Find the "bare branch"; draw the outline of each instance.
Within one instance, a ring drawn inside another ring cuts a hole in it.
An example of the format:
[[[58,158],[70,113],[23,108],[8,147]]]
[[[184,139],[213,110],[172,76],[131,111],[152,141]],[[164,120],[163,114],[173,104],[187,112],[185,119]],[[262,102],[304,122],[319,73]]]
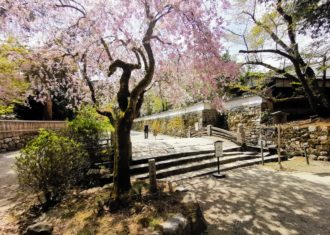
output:
[[[101,115],[105,116],[109,118],[111,124],[114,125],[114,120],[113,116],[111,112],[103,111],[99,110],[99,104],[96,98],[95,90],[94,86],[87,73],[87,57],[86,53],[84,53],[81,59],[83,66],[82,75],[84,80],[86,81],[87,85],[88,86],[91,93],[91,97],[92,101],[96,108],[96,111]]]
[[[146,0],[144,0],[144,2],[145,12],[148,19],[151,20],[153,19],[153,17],[150,12],[150,7]]]
[[[239,53],[244,53],[248,54],[253,53],[251,54],[258,53],[273,53],[278,54],[291,60],[291,61],[295,61],[295,58],[294,58],[288,54],[282,51],[274,49],[265,49],[261,50],[239,50]]]
[[[131,50],[134,50],[138,52],[141,57],[144,64],[145,70],[148,70],[148,63],[147,63],[145,55],[143,51],[142,50],[142,49],[135,47]]]
[[[163,44],[170,45],[172,45],[172,43],[163,41],[163,40],[158,37],[160,36],[153,36],[149,38],[151,39],[155,39]]]
[[[131,98],[133,99],[137,99],[140,95],[151,82],[152,80],[155,68],[155,61],[152,49],[150,43],[150,38],[152,37],[154,28],[157,22],[158,21],[151,21],[145,34],[143,40],[143,45],[148,57],[148,62],[149,66],[144,77],[136,86],[132,91],[131,94]],[[130,104],[133,105],[135,104]]]
[[[261,27],[270,35],[273,40],[277,43],[287,52],[291,54],[294,54],[294,52],[292,48],[291,48],[287,45],[267,26],[262,23],[256,19],[254,15],[248,12],[244,11],[243,12],[243,13],[249,15],[251,18],[255,23],[257,25],[260,27]]]
[[[98,114],[103,115],[101,116],[105,116],[109,118],[111,124],[114,126],[115,122],[115,120],[112,113],[108,111],[104,111],[100,110],[97,108],[96,110]]]
[[[75,10],[79,12],[84,16],[86,15],[86,13],[85,8],[81,6],[82,5],[74,1],[71,1],[77,3],[79,5],[81,5],[79,6],[83,8],[81,9],[76,6],[70,4],[66,4],[61,1],[58,1],[61,3],[59,4],[54,5],[57,7],[66,8],[70,8]]]
[[[137,64],[139,69],[140,67],[141,69],[141,60],[138,52],[133,48],[132,50],[135,55],[137,59],[138,64]]]
[[[118,67],[124,70],[130,70],[130,72],[135,69],[140,69],[141,67],[141,63],[137,64],[133,64],[127,63],[121,60],[118,59],[111,63],[110,67],[109,65],[109,70],[108,74],[109,78],[112,74],[114,74]]]
[[[294,50],[297,55],[298,55],[298,45],[295,38],[296,37],[295,32],[295,27],[293,23],[292,17],[290,15],[286,14],[282,7],[282,1],[280,0],[278,0],[276,6],[276,8],[279,13],[284,19],[287,22],[288,26],[288,34],[291,44],[291,46]]]
[[[286,71],[284,69],[280,69],[268,64],[264,63],[265,62],[253,61],[248,61],[250,62],[246,62],[241,65],[259,65],[269,69],[275,71],[275,72],[295,81],[299,82],[299,79]]]
[[[81,59],[82,64],[83,62],[83,67],[82,74],[83,78],[86,82],[88,86],[91,93],[91,97],[92,101],[95,105],[98,105],[97,98],[96,100],[95,90],[92,82],[87,74],[87,57],[86,53],[84,53]]]
[[[104,39],[101,37],[101,39],[100,39],[102,44],[104,47],[110,61],[113,61],[113,58],[112,57],[108,46]]]
[[[157,13],[155,17],[155,21],[157,21],[161,19],[163,17],[171,12],[173,8],[172,5],[169,4],[165,6],[162,11]]]

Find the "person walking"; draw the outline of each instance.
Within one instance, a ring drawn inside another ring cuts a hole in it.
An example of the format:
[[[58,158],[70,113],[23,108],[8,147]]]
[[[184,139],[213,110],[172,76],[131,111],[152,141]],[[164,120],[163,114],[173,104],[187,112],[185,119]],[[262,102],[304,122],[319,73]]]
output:
[[[144,128],[144,133],[145,139],[148,139],[148,135],[149,129],[148,125],[145,125]]]

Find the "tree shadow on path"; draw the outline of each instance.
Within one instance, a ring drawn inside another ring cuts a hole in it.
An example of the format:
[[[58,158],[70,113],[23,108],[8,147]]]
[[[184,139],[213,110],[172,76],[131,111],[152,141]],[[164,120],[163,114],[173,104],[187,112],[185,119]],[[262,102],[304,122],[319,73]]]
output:
[[[271,171],[254,168],[243,168],[227,173],[227,179],[215,179],[210,176],[187,180],[179,183],[190,189],[190,197],[195,197],[201,206],[205,217],[208,223],[208,234],[276,234],[304,234],[308,235],[315,234],[330,234],[330,229],[329,225],[330,217],[330,185],[313,183],[290,175]]]

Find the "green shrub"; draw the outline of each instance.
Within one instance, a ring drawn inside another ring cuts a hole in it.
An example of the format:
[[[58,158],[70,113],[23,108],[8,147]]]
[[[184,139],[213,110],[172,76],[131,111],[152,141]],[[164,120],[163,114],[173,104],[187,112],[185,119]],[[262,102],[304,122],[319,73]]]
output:
[[[89,165],[87,152],[82,147],[82,145],[66,137],[59,135],[52,131],[41,130],[39,135],[28,143],[25,148],[21,149],[21,154],[16,159],[16,166],[19,182],[22,187],[31,189],[37,193],[41,192],[47,203],[53,202],[59,200],[70,186],[74,185],[83,179],[88,169]]]
[[[5,115],[12,114],[13,112],[13,105],[5,106],[4,106],[0,104],[0,117],[1,115]]]
[[[110,123],[108,119],[100,115],[92,107],[88,106],[82,109],[78,114],[75,119],[69,122],[68,127],[68,136],[78,142],[81,143],[88,152],[91,158],[94,156],[94,150],[91,148],[97,146],[101,138],[102,138],[108,133],[113,130],[113,128]]]
[[[180,117],[174,117],[172,120],[171,118],[167,125],[167,132],[171,134],[172,135],[178,136],[182,137],[185,136],[185,129],[184,120]]]

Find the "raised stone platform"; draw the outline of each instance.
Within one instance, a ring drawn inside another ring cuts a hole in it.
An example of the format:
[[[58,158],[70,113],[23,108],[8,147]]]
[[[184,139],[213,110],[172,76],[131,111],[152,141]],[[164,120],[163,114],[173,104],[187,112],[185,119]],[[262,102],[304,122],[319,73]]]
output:
[[[225,171],[261,163],[261,156],[258,148],[250,148],[250,151],[241,151],[241,147],[231,141],[211,136],[196,138],[177,138],[164,135],[160,135],[155,139],[153,136],[148,139],[144,139],[143,133],[134,131],[131,133],[133,152],[133,157],[131,167],[131,175],[137,179],[148,179],[148,160],[154,158],[157,172],[156,173],[157,179],[164,179],[172,181],[178,181],[183,179],[212,174],[217,171],[218,162],[214,154],[214,141],[223,140],[223,155],[220,159],[221,170]],[[265,162],[277,160],[277,156],[271,156],[265,149],[264,154]]]
[[[194,152],[205,151],[214,151],[214,142],[220,140],[224,141],[223,146],[224,150],[239,148],[237,144],[227,140],[215,137],[188,138],[183,138],[173,137],[165,135],[158,135],[156,138],[150,134],[148,139],[144,139],[143,133],[141,132],[131,131],[132,150],[133,160],[162,157],[161,156],[174,154]]]

